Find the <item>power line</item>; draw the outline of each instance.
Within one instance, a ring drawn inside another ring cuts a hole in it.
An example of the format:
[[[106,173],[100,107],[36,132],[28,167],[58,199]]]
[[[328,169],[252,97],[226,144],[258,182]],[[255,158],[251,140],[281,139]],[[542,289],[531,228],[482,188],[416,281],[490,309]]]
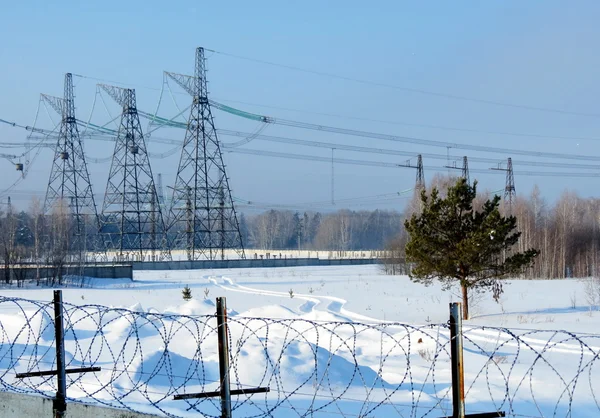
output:
[[[353,152],[370,153],[385,155],[397,155],[412,158],[416,157],[419,153],[407,151],[380,148],[366,147],[318,141],[313,141],[284,137],[241,132],[218,128],[217,132],[222,135],[255,139],[262,141],[274,142],[329,149],[334,148]],[[527,166],[557,168],[566,168],[586,170],[600,170],[600,164],[584,164],[549,162],[524,160],[515,160],[512,165],[519,166]],[[462,156],[438,154],[434,153],[420,153],[425,158],[443,160],[458,160],[463,158]],[[482,157],[468,157],[473,162],[492,164],[498,164],[504,160]],[[173,145],[182,145],[181,140],[152,136],[154,142]],[[114,141],[113,137],[108,134],[96,134],[88,136],[90,140]],[[571,177],[597,177],[593,175],[587,175],[583,173],[563,173],[557,172],[553,174],[545,173],[539,175],[553,175],[558,176],[564,174]],[[539,152],[529,152],[510,149],[504,149],[506,154],[516,153],[535,157]],[[173,150],[160,154],[151,154],[155,158],[164,158],[170,155]],[[238,146],[224,143],[223,147],[230,151]],[[586,159],[596,158],[600,160],[600,157],[587,157]],[[242,153],[252,154],[252,151],[246,151]],[[572,155],[573,158],[582,157]],[[556,154],[564,156],[566,154]],[[531,176],[533,172],[528,172]]]
[[[413,158],[421,155],[426,158],[445,160],[449,159],[454,160],[458,160],[463,158],[463,156],[429,153],[420,153],[408,151],[358,146],[348,145],[336,143],[330,143],[318,141],[303,140],[278,136],[256,134],[252,135],[252,139],[272,142],[283,143],[320,148],[325,148],[329,149],[334,148],[340,150],[388,155],[399,155]],[[564,168],[585,169],[600,170],[600,164],[586,164],[558,163],[531,161],[515,161],[514,165]],[[238,137],[248,137],[252,134],[224,129],[219,129],[218,132],[222,135]],[[506,160],[480,157],[468,157],[474,162],[479,162],[493,164],[497,164]],[[225,148],[235,148],[231,145],[225,144]]]
[[[469,150],[491,153],[501,153],[505,155],[525,155],[546,158],[579,160],[594,161],[600,161],[600,156],[581,155],[577,154],[556,153],[540,151],[534,151],[477,145],[464,144],[445,141],[433,140],[407,136],[401,136],[351,129],[330,126],[326,125],[297,121],[275,118],[263,115],[254,114],[229,107],[214,101],[210,100],[211,105],[221,110],[236,116],[272,124],[303,129],[367,138],[397,142],[418,144],[427,146]],[[158,122],[170,127],[186,128],[186,124],[175,122],[161,118],[156,118]],[[144,112],[140,112],[147,117],[152,117]]]
[[[518,155],[535,156],[543,158],[568,159],[575,160],[600,161],[600,156],[582,155],[576,154],[556,153],[541,151],[534,151],[477,145],[463,144],[444,141],[424,139],[415,137],[390,135],[372,132],[328,126],[296,121],[270,118],[269,122],[279,125],[339,134],[397,142],[406,143],[411,143],[428,146],[437,147],[468,150],[492,153],[501,153],[507,155]]]
[[[361,84],[387,88],[437,97],[455,100],[472,102],[482,104],[536,111],[567,115],[599,118],[600,114],[595,113],[577,112],[551,108],[520,104],[509,103],[500,101],[476,98],[459,95],[402,86],[362,79],[345,76],[327,72],[303,68],[245,56],[214,50],[206,49],[207,50],[220,55],[281,68],[320,76],[348,81]]]
[[[246,154],[267,157],[294,159],[311,161],[327,163],[331,164],[331,158],[311,155],[286,153],[262,150],[246,149],[236,149],[226,149],[228,153]],[[414,166],[407,164],[351,159],[339,158],[335,158],[334,162],[339,164],[356,165],[376,167],[393,168],[415,168]],[[555,172],[533,171],[514,171],[516,175],[528,176],[573,177],[587,177],[596,178],[600,177],[600,173]],[[476,169],[470,169],[470,173],[490,174],[494,174],[494,170]],[[425,166],[425,168],[440,172],[444,171],[446,167],[442,166]]]
[[[600,137],[571,136],[551,135],[544,134],[508,131],[501,131],[448,126],[433,124],[403,122],[344,115],[326,112],[319,112],[275,105],[272,105],[214,97],[217,101],[241,104],[266,108],[309,114],[353,120],[377,123],[433,129],[447,131],[464,132],[481,134],[511,136],[528,138],[547,139],[554,139],[572,141],[600,141]],[[112,81],[96,77],[83,75],[73,75],[75,76],[96,81],[128,86],[132,86],[153,91],[162,91],[158,88],[133,83]],[[600,114],[584,114],[584,116],[600,116]],[[173,94],[185,95],[185,93],[175,91]]]
[[[600,141],[600,137],[563,136],[509,131],[500,131],[447,126],[434,124],[416,123],[403,122],[369,118],[324,112],[319,112],[294,108],[243,101],[227,99],[215,97],[215,100],[226,102],[266,108],[322,116],[332,117],[344,119],[404,126],[442,130],[482,134],[510,136],[543,139],[555,139],[573,141]]]

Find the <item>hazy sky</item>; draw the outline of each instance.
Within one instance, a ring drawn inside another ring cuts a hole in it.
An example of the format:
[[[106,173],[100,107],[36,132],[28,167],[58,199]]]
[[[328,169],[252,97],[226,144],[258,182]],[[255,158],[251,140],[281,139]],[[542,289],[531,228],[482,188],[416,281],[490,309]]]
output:
[[[195,46],[254,59],[246,60],[207,51],[210,98],[241,109],[285,119],[447,142],[599,157],[597,161],[557,160],[507,153],[486,153],[338,135],[281,126],[268,126],[262,134],[331,143],[421,153],[514,160],[517,193],[529,193],[536,182],[550,201],[569,188],[584,196],[595,196],[600,178],[552,177],[536,175],[541,172],[600,173],[600,169],[560,168],[519,165],[523,161],[600,165],[598,55],[600,4],[596,1],[487,1],[483,2],[317,1],[296,2],[201,2],[195,1],[9,2],[3,5],[0,33],[0,118],[25,124],[32,124],[41,92],[61,96],[65,71],[89,77],[75,77],[78,118],[89,119],[98,78],[136,86],[139,109],[155,112],[165,70],[192,74]],[[332,164],[225,152],[224,156],[234,196],[261,208],[278,204],[306,210],[314,202],[331,201]],[[336,207],[401,209],[406,201],[399,199],[370,202],[365,196],[384,195],[410,189],[414,185],[415,169],[333,164]],[[42,149],[23,180],[0,198],[4,202],[8,194],[22,206],[34,195],[44,197],[52,155],[49,149]],[[173,180],[179,157],[173,146],[149,141],[154,173],[162,173],[165,189]],[[331,149],[266,142],[256,139],[240,148],[330,157]],[[469,162],[483,189],[496,190],[504,188],[504,173],[488,170],[495,164]],[[409,157],[335,150],[336,158],[404,163]],[[260,125],[214,111],[217,128],[252,132]],[[89,164],[98,207],[102,202],[109,162]],[[87,139],[84,147],[91,158],[110,157],[113,144]],[[0,142],[25,142],[26,131],[0,124]],[[19,175],[8,161],[0,159],[2,191],[15,182]],[[442,159],[424,158],[426,180],[448,163]],[[265,64],[261,60],[369,82],[363,83]],[[170,118],[178,112],[170,96],[164,93],[159,113]],[[99,96],[91,119],[99,124],[110,119]],[[184,131],[159,129],[154,136],[183,140]],[[36,126],[52,129],[53,124],[43,109]],[[175,88],[177,105],[184,109],[191,99]],[[109,111],[115,116],[120,109],[104,96]],[[19,154],[23,149],[0,149],[0,153]],[[223,144],[240,139],[221,136]],[[532,108],[556,109],[563,112],[544,111]],[[171,157],[157,158],[170,150]]]

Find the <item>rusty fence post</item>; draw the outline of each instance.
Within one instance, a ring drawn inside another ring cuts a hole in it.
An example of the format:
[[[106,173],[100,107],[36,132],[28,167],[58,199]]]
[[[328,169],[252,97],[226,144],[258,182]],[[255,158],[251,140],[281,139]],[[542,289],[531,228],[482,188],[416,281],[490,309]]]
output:
[[[464,374],[463,351],[462,319],[461,312],[461,303],[450,303],[450,319],[449,323],[450,327],[451,362],[452,384],[453,408],[453,418],[465,418],[465,409]]]

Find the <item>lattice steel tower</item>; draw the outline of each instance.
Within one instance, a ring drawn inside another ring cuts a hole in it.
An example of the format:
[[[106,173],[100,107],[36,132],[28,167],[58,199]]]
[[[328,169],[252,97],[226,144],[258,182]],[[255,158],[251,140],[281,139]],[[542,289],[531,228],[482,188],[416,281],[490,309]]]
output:
[[[108,93],[123,108],[103,205],[101,234],[107,251],[115,251],[116,260],[165,260],[170,259],[166,231],[144,139],[136,105],[135,90],[105,85],[98,86]]]
[[[197,48],[194,77],[166,72],[165,74],[190,94],[193,98],[171,202],[171,223],[168,231],[175,237],[172,248],[186,248],[188,260],[207,259],[225,258],[225,249],[234,249],[241,258],[245,257],[237,215],[234,207],[219,141],[217,136],[208,96],[204,52],[204,48]]]
[[[513,202],[516,196],[516,192],[515,188],[513,168],[512,163],[512,159],[509,157],[507,161],[506,174],[506,182],[504,196],[504,201],[508,203],[508,208],[509,214],[512,214],[512,208]]]
[[[42,99],[51,105],[61,116],[61,121],[58,139],[54,152],[54,157],[47,189],[43,210],[45,214],[51,212],[62,201],[68,207],[72,221],[71,228],[72,232],[69,246],[71,250],[80,252],[93,247],[93,242],[89,235],[95,235],[98,228],[98,215],[82,145],[75,113],[74,94],[72,74],[66,73],[64,83],[64,98],[42,95]]]
[[[425,182],[423,165],[422,156],[420,153],[417,157],[417,164],[415,191],[417,191],[420,193],[421,190],[425,188]]]
[[[461,173],[461,177],[466,180],[466,182],[469,186],[470,184],[470,177],[469,173],[468,160],[467,156],[463,156],[463,163]]]

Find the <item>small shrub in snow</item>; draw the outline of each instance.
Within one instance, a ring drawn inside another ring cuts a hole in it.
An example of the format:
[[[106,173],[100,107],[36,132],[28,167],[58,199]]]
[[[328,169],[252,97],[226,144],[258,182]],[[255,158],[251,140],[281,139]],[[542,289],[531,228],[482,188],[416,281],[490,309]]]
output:
[[[598,310],[600,306],[600,277],[593,277],[585,281],[585,286],[586,300],[590,307],[590,312],[593,308]]]
[[[294,297],[294,293],[293,289],[290,289],[288,293],[289,293],[291,299],[292,298]]]
[[[204,298],[205,300],[208,299],[208,298],[210,291],[208,288],[205,288],[204,291]]]
[[[188,285],[186,285],[182,290],[182,296],[185,301],[188,301],[192,299],[192,292]]]

